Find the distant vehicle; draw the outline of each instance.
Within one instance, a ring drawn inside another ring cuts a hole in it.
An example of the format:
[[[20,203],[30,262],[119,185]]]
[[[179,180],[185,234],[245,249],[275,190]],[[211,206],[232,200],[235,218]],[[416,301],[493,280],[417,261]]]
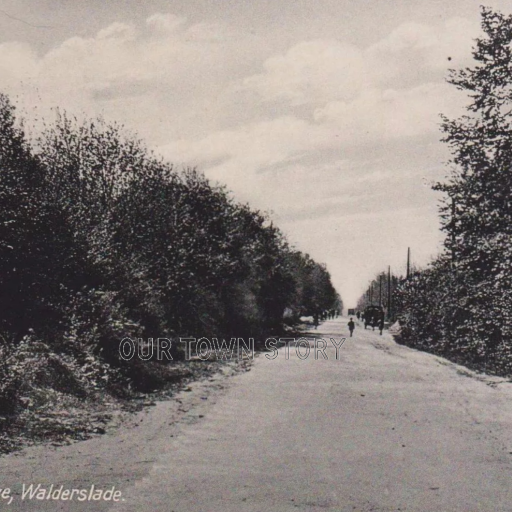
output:
[[[384,310],[382,306],[372,305],[368,305],[365,309],[363,313],[364,325],[365,329],[370,325],[374,331],[375,327],[379,328],[384,319]]]
[[[356,310],[354,309],[348,309],[348,316],[354,315],[356,314]]]

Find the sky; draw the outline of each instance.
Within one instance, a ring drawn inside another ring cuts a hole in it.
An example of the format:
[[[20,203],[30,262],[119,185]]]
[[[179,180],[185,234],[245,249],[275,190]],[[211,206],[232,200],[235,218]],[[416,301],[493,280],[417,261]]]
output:
[[[121,122],[172,163],[181,166],[197,166],[211,180],[227,185],[237,200],[269,213],[293,246],[326,265],[346,307],[353,307],[375,273],[391,268],[394,273],[404,273],[408,246],[415,266],[425,266],[442,249],[438,207],[441,196],[430,187],[449,173],[449,153],[441,140],[440,115],[460,116],[466,98],[445,80],[448,69],[471,65],[471,46],[480,33],[479,1],[467,0],[386,0],[108,0],[0,0],[0,91],[8,93],[24,115],[50,116],[51,109],[57,106],[75,114]],[[485,3],[506,13],[512,12],[512,0]]]

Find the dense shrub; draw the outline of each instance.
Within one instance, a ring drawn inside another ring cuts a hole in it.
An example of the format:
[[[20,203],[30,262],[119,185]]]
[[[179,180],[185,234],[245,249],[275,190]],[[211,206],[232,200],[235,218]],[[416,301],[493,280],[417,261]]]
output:
[[[267,330],[280,330],[285,309],[294,310],[298,315],[332,307],[337,297],[326,268],[289,247],[283,235],[264,214],[234,200],[223,187],[212,185],[202,174],[193,169],[179,171],[150,152],[141,141],[101,119],[81,123],[61,112],[34,143],[29,144],[7,96],[0,95],[0,333],[1,366],[0,371],[0,412],[15,413],[28,387],[47,387],[85,397],[91,390],[123,382],[148,391],[168,379],[160,363],[123,362],[117,352],[122,338],[257,336]],[[175,360],[183,356],[176,342],[172,353]]]
[[[512,184],[512,59],[512,17],[482,7],[482,27],[484,35],[477,39],[473,50],[474,66],[458,70],[451,70],[448,82],[468,95],[466,114],[457,119],[443,118],[444,141],[451,149],[450,171],[445,181],[433,187],[446,195],[441,207],[442,228],[446,234],[444,253],[427,268],[413,273],[408,279],[401,279],[393,294],[396,312],[403,325],[401,339],[409,345],[441,354],[477,368],[504,375],[512,375],[512,203],[510,199]]]

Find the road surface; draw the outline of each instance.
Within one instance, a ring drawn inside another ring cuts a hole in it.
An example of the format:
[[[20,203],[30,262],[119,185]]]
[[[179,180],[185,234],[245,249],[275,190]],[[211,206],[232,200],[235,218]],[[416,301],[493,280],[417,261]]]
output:
[[[281,348],[273,361],[259,355],[249,371],[224,380],[220,376],[209,382],[195,384],[175,401],[160,404],[141,416],[141,427],[125,426],[111,435],[52,450],[45,446],[29,450],[23,455],[0,460],[3,483],[18,489],[12,505],[0,509],[21,510],[146,512],[353,512],[430,511],[435,512],[512,511],[512,384],[503,379],[480,376],[442,359],[395,344],[389,334],[367,331],[357,324],[353,338],[348,337],[346,317],[322,323],[314,334],[327,340],[326,359],[319,353],[300,360],[292,346],[289,359]],[[103,502],[22,501],[18,491],[22,482],[62,485],[66,488],[115,485],[122,493],[122,500],[115,504]],[[345,337],[338,359],[330,338],[338,342]]]

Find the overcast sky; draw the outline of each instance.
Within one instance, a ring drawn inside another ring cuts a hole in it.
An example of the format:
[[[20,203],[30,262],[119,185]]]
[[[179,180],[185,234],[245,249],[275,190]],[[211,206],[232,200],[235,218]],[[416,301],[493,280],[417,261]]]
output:
[[[456,116],[465,98],[444,81],[448,68],[470,65],[472,40],[479,35],[479,1],[467,0],[261,0],[0,0],[0,90],[11,93],[22,110],[43,112],[56,105],[75,113],[101,114],[138,132],[149,144],[175,164],[197,165],[208,177],[226,184],[240,201],[247,201],[257,209],[268,210],[294,246],[326,264],[347,307],[352,307],[374,273],[390,265],[395,272],[404,271],[407,246],[411,247],[414,264],[425,265],[440,249],[438,210],[439,194],[430,190],[430,183],[445,176],[448,153],[440,141],[439,113]],[[506,12],[512,12],[512,0],[485,2]]]

